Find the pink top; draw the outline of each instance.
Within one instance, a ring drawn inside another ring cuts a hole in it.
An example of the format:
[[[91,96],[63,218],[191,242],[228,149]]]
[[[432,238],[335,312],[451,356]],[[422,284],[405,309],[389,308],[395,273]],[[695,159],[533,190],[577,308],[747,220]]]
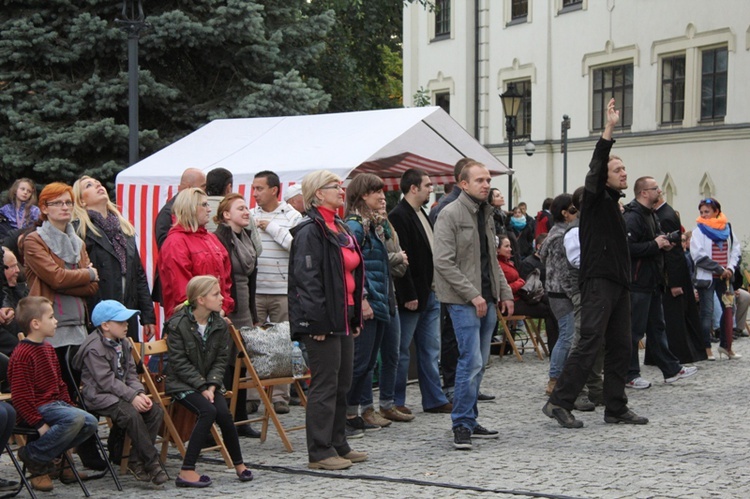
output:
[[[342,262],[344,267],[345,287],[347,294],[347,303],[350,307],[355,304],[353,293],[356,287],[355,282],[354,271],[360,264],[360,257],[354,246],[351,236],[348,236],[350,240],[350,247],[341,247]],[[324,219],[327,226],[334,232],[341,232],[335,223],[335,218],[336,212],[325,207],[320,206],[318,209]]]

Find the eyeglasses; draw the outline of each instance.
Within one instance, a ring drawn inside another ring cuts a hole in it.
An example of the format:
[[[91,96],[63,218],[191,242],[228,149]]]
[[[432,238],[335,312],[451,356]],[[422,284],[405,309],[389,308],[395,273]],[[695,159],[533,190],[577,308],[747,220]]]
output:
[[[344,189],[341,185],[334,185],[332,186],[326,186],[319,188],[322,190],[335,189],[341,191],[345,190]]]
[[[575,206],[571,206],[566,209],[567,213],[571,215],[575,215],[578,211],[578,210]]]
[[[644,191],[658,190],[661,188],[658,186],[656,186],[654,187],[641,189]]]
[[[46,206],[57,207],[65,206],[66,207],[73,207],[74,205],[73,201],[68,200],[70,201],[59,201],[45,202]]]

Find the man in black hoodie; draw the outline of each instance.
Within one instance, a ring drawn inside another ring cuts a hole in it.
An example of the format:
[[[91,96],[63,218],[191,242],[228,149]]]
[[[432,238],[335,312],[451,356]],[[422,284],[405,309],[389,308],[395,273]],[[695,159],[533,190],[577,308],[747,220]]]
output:
[[[603,393],[605,408],[604,421],[610,423],[647,424],[649,419],[637,415],[628,408],[625,385],[631,353],[630,300],[629,287],[630,277],[630,263],[625,224],[620,210],[619,199],[623,196],[622,191],[627,188],[627,175],[622,160],[609,154],[613,143],[612,134],[619,120],[619,111],[615,109],[615,101],[611,98],[607,107],[604,131],[596,146],[586,178],[580,220],[581,261],[579,279],[582,294],[581,325],[581,336],[577,347],[569,356],[552,394],[543,409],[544,414],[557,420],[560,425],[567,428],[579,428],[584,425],[571,414],[576,399],[587,380],[602,342],[605,346]]]
[[[626,224],[632,272],[631,291],[631,304],[632,346],[630,367],[628,372],[626,387],[636,389],[645,389],[650,387],[651,383],[640,376],[638,342],[646,335],[651,357],[662,372],[666,383],[672,383],[697,373],[697,367],[683,367],[670,349],[667,341],[662,302],[662,293],[665,282],[664,275],[664,252],[671,250],[674,246],[662,232],[653,210],[662,191],[653,177],[642,177],[636,180],[634,187],[635,199],[625,206],[624,220]]]

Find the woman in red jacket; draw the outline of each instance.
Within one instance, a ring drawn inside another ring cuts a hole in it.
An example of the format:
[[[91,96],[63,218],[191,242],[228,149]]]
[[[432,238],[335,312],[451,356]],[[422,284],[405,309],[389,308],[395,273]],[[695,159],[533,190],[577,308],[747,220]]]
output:
[[[540,318],[545,320],[548,345],[549,350],[552,351],[557,340],[558,334],[558,323],[551,310],[546,292],[540,302],[531,304],[520,298],[519,292],[525,283],[524,279],[522,279],[512,260],[512,249],[510,241],[507,236],[500,236],[498,249],[497,251],[499,264],[512,291],[514,296],[514,315],[522,315],[533,318]]]
[[[200,275],[213,275],[219,280],[223,300],[222,308],[225,314],[232,312],[235,306],[231,293],[231,261],[225,248],[214,234],[207,232],[205,227],[210,218],[210,209],[205,191],[195,188],[189,188],[180,191],[171,210],[176,219],[175,225],[171,228],[160,250],[157,266],[162,286],[162,304],[167,318],[171,317],[176,306],[186,300],[186,287],[191,278]]]

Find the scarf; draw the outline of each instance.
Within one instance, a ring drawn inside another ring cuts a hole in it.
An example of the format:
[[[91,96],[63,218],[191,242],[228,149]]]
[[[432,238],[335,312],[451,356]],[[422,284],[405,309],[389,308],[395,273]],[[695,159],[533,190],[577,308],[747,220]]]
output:
[[[98,211],[88,210],[88,214],[93,224],[98,228],[102,230],[112,245],[116,256],[120,264],[121,271],[121,275],[125,275],[127,271],[127,264],[126,257],[127,253],[126,246],[127,242],[124,234],[121,229],[119,219],[115,213],[108,212],[106,220]]]
[[[367,216],[356,210],[352,210],[352,215],[360,218],[366,237],[373,228],[376,235],[381,242],[385,244],[386,240],[391,238],[390,228],[387,222],[387,218],[385,214],[368,210]]]
[[[510,222],[513,229],[520,232],[521,231],[526,227],[527,223],[525,216],[521,216],[523,217],[511,217],[511,218]]]
[[[68,222],[64,233],[56,228],[46,219],[41,226],[36,229],[42,239],[52,252],[67,264],[72,266],[78,264],[80,260],[83,241],[76,235],[72,225]]]
[[[240,266],[238,274],[250,276],[255,269],[257,258],[255,248],[250,238],[245,230],[241,230],[240,233],[235,233],[232,229],[231,231],[234,242],[233,249],[236,256],[236,260]]]
[[[717,217],[708,219],[701,218],[699,217],[696,221],[701,232],[715,243],[724,243],[730,236],[731,228],[727,221],[726,217],[722,212]]]

